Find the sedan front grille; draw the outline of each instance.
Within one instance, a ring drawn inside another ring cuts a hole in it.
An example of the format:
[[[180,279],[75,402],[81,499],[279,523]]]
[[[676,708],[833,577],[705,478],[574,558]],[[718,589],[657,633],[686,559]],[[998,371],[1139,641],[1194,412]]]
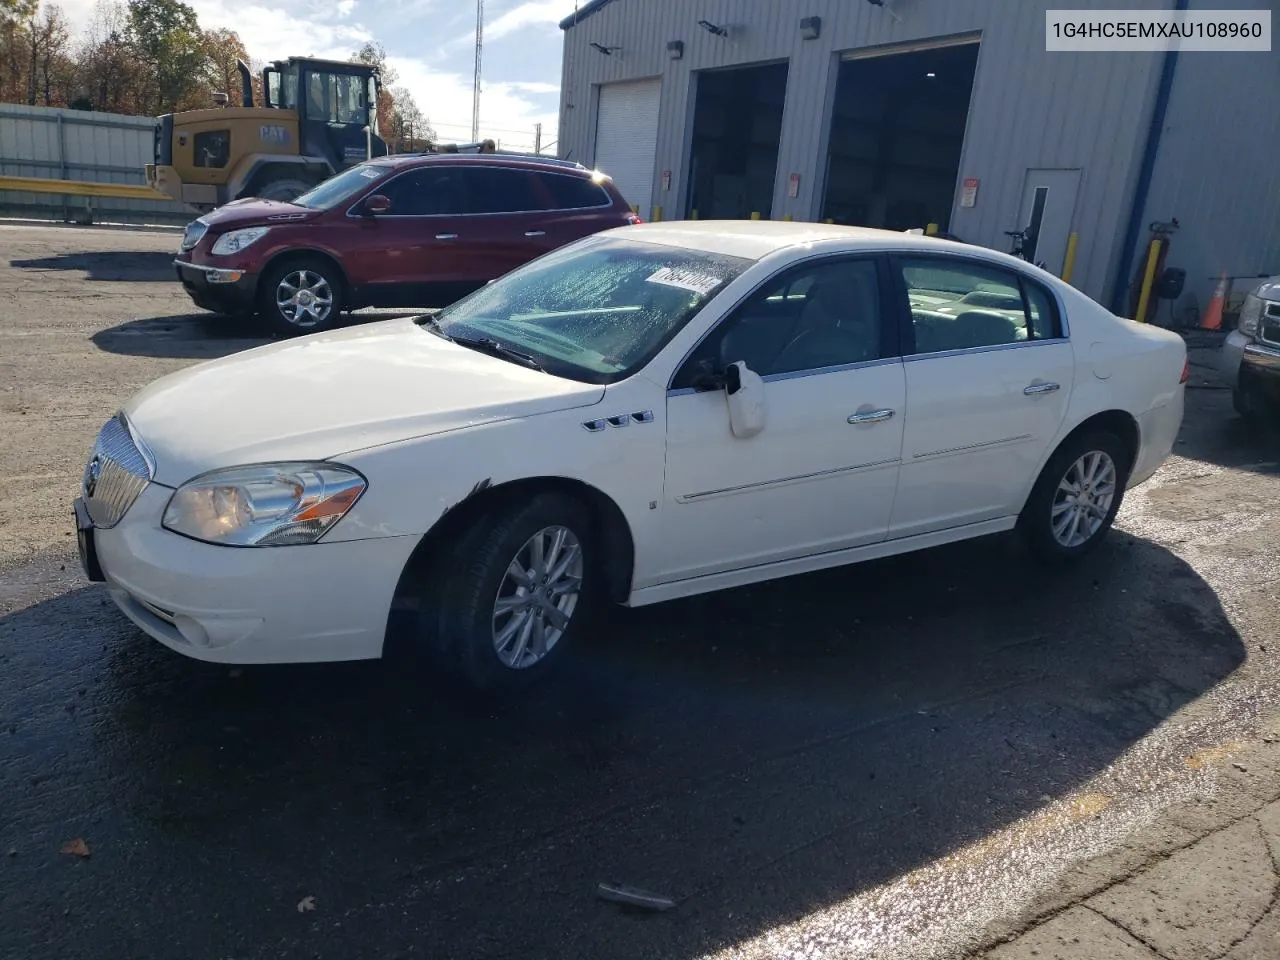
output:
[[[82,489],[86,508],[96,527],[110,528],[118,523],[149,483],[152,476],[152,467],[148,459],[139,448],[122,416],[118,414],[105,424],[98,435],[92,455],[84,471]]]

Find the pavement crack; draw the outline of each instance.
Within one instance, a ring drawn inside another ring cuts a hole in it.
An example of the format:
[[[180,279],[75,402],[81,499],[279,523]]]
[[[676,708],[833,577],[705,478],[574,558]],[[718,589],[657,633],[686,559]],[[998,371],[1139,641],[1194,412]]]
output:
[[[1164,954],[1163,954],[1150,942],[1138,935],[1123,924],[1086,903],[1082,903],[1077,906],[1092,913],[1122,933],[1140,947],[1144,947],[1161,960],[1173,960]]]

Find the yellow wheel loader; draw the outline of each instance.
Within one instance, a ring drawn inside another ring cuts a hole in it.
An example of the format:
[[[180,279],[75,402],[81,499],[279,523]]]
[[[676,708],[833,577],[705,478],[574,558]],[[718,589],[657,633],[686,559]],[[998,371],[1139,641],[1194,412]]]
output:
[[[389,151],[377,127],[378,75],[373,67],[359,63],[295,57],[269,64],[262,72],[263,105],[255,106],[252,71],[239,60],[243,107],[216,107],[160,116],[155,127],[154,163],[145,166],[147,185],[202,213],[245,196],[289,201],[341,170]]]

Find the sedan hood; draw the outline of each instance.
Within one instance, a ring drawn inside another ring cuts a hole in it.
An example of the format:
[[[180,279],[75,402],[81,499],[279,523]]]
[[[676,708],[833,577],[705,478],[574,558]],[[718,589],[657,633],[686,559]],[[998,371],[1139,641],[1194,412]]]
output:
[[[500,421],[592,405],[602,400],[604,388],[558,378],[452,344],[405,319],[379,322],[272,344],[188,368],[157,380],[130,399],[123,411],[155,458],[157,483],[175,487],[208,470],[263,461],[331,458],[357,449]]]

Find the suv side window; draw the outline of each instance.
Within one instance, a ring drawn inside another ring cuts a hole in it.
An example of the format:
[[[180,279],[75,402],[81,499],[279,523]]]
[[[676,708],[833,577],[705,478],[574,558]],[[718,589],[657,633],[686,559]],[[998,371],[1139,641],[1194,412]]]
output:
[[[1056,304],[1051,294],[1039,284],[997,266],[943,257],[902,257],[895,262],[905,285],[912,322],[915,355],[1016,344],[1059,337],[1061,327]]]
[[[538,195],[537,186],[530,172],[520,169],[474,165],[457,169],[462,175],[467,201],[464,212],[468,214],[491,214],[533,212],[545,209],[546,205]]]
[[[602,187],[585,177],[554,173],[539,173],[535,175],[541,182],[550,197],[552,209],[590,209],[610,206],[612,201],[609,195]]]
[[[460,177],[461,168],[423,168],[411,170],[392,178],[377,191],[391,200],[390,216],[406,216],[459,215],[465,212],[465,199],[464,186]]]
[[[794,269],[768,282],[725,319],[696,349],[673,380],[673,389],[692,387],[700,374],[719,371],[739,360],[761,376],[806,372],[881,359],[893,352],[884,339],[880,270],[877,258],[863,257],[824,261]]]

